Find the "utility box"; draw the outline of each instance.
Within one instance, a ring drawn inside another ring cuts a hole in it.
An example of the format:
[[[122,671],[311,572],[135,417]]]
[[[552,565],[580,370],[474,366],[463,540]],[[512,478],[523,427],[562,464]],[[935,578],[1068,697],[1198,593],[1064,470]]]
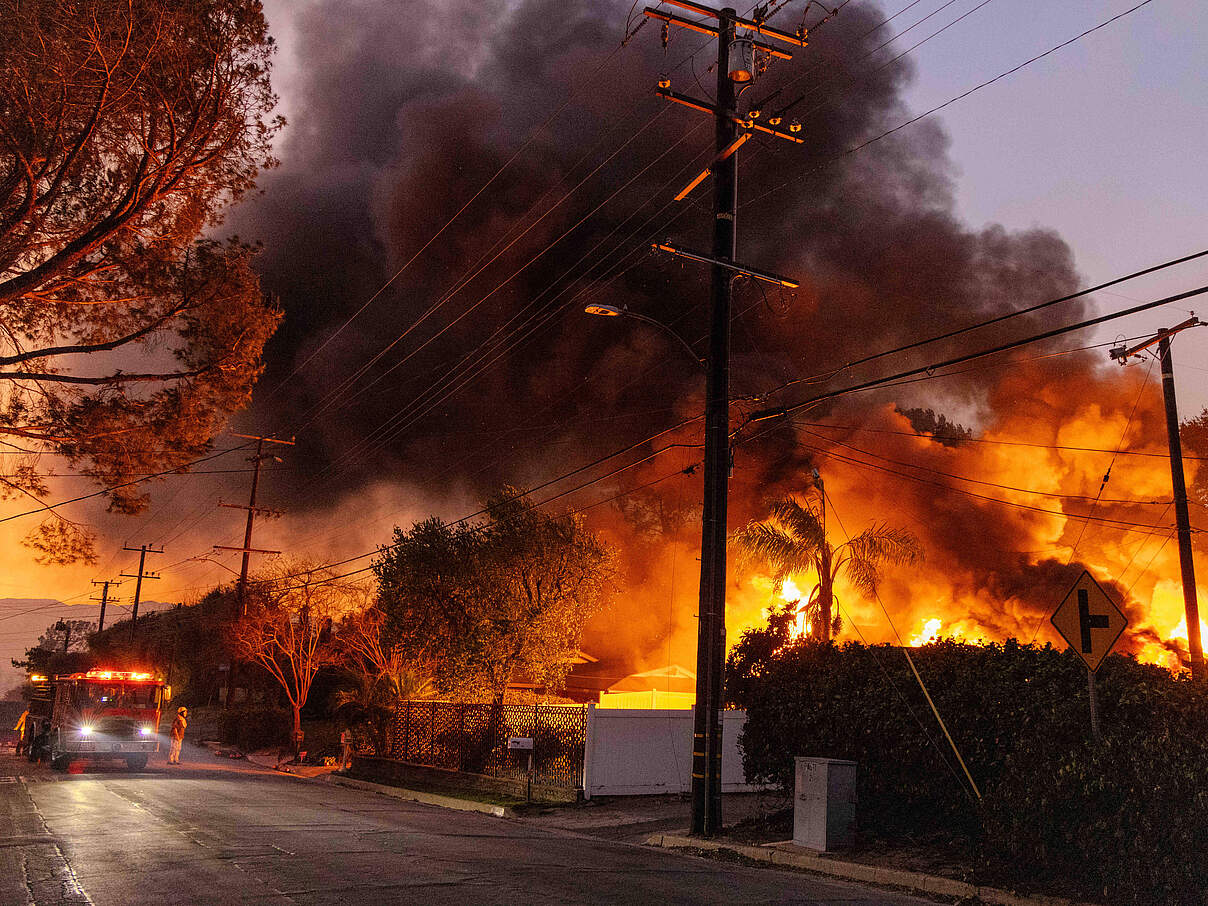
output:
[[[823,758],[797,757],[795,761],[794,844],[823,852],[853,846],[855,841],[856,777],[857,764],[853,761]]]

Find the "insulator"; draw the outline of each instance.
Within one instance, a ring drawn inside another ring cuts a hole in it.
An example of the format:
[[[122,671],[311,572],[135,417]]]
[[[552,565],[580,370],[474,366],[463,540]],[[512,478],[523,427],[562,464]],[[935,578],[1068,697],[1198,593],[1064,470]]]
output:
[[[729,47],[729,70],[728,75],[731,80],[738,83],[752,82],[756,74],[755,57],[755,47],[753,39],[748,35],[742,35],[734,38]]]
[[[800,122],[794,119],[789,126],[789,131],[792,133],[797,133],[801,131],[802,127]]]
[[[776,115],[772,115],[768,121],[770,125],[775,126],[780,125],[782,121],[782,117]]]
[[[669,77],[665,76],[661,76],[657,82],[659,89],[667,89],[671,86],[671,81]]]
[[[749,117],[752,119],[756,119],[760,118],[762,111],[757,107],[753,108],[749,111]]]
[[[753,119],[743,119],[740,123],[743,128],[748,129],[752,129],[754,125]]]

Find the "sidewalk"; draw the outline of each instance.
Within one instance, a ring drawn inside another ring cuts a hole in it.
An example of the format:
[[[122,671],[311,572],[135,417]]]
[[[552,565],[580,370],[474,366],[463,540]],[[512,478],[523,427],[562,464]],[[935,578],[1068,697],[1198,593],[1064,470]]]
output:
[[[240,753],[242,757],[236,760],[222,753],[226,751],[233,751],[233,747],[207,742],[206,746],[216,758],[245,761],[249,764],[306,779],[320,778],[338,771],[338,766],[295,764],[279,762],[276,750],[265,750],[253,753]]]
[[[687,794],[666,795],[594,798],[576,805],[558,806],[528,805],[519,814],[527,822],[608,839],[644,844],[651,835],[665,832],[686,833],[691,821],[691,800]],[[722,810],[728,825],[787,807],[791,803],[784,795],[777,793],[733,793],[724,795]]]

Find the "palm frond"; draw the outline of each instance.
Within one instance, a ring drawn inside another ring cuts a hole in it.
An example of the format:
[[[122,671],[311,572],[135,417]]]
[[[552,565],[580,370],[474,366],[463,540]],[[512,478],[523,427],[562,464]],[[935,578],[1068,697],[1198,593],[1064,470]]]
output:
[[[743,565],[759,565],[769,569],[778,581],[791,573],[804,573],[813,568],[815,554],[826,541],[818,515],[791,496],[770,501],[768,518],[751,522],[732,533],[731,538]]]
[[[906,529],[875,524],[845,544],[849,558],[845,565],[845,572],[853,587],[862,594],[871,595],[875,593],[880,577],[880,567],[884,565],[915,565],[923,560],[923,551],[919,540]]]
[[[795,536],[779,526],[768,521],[760,522],[756,521],[738,529],[731,535],[731,539],[742,563],[746,565],[759,565],[769,569],[778,581],[790,573],[807,571],[813,564],[811,552],[803,547]]]
[[[796,498],[789,496],[776,499],[769,503],[770,515],[768,521],[778,523],[788,532],[795,537],[802,546],[816,551],[826,542],[824,530],[819,513],[807,505],[802,505]]]

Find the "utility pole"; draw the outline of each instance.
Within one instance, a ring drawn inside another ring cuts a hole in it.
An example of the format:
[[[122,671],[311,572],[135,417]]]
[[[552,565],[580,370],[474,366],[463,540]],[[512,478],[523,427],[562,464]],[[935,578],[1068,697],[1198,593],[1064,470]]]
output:
[[[1191,534],[1171,352],[1171,338],[1181,330],[1204,325],[1194,314],[1191,318],[1171,328],[1159,330],[1155,336],[1132,347],[1117,347],[1110,351],[1111,357],[1125,364],[1127,359],[1154,345],[1158,345],[1162,379],[1180,563],[1192,679],[1202,683],[1208,675],[1205,670],[1191,540]]]
[[[716,103],[711,104],[671,92],[669,79],[660,79],[658,96],[714,116],[716,157],[711,165],[675,197],[680,201],[710,175],[715,175],[712,254],[697,253],[665,242],[654,248],[711,265],[710,327],[706,377],[704,486],[699,604],[696,700],[694,718],[692,773],[692,833],[710,836],[722,830],[721,795],[723,679],[725,652],[725,607],[728,474],[730,465],[729,422],[729,358],[732,282],[737,273],[784,286],[797,286],[796,281],[736,264],[737,152],[754,129],[799,144],[800,125],[793,123],[788,131],[779,130],[780,117],[769,117],[767,126],[757,122],[763,113],[755,108],[742,117],[735,108],[741,88],[749,86],[757,74],[756,51],[782,59],[791,59],[789,53],[751,38],[753,31],[802,47],[807,43],[804,29],[793,35],[767,26],[762,20],[739,18],[733,8],[714,9],[686,0],[666,0],[670,4],[707,18],[693,21],[647,7],[644,15],[664,22],[664,34],[670,25],[714,35],[718,39]]]
[[[279,457],[264,453],[265,442],[293,446],[296,439],[284,440],[261,436],[236,434],[232,436],[256,441],[256,453],[248,460],[254,464],[249,501],[247,506],[220,502],[219,506],[237,509],[243,509],[247,511],[244,540],[242,547],[214,545],[215,550],[242,552],[242,562],[237,589],[237,605],[241,616],[247,616],[247,587],[251,553],[279,554],[277,550],[256,549],[251,546],[255,515],[279,516],[281,512],[256,506],[261,463],[268,457],[280,462]],[[232,659],[227,679],[227,692],[224,702],[224,709],[230,706],[237,669]]]
[[[229,546],[213,545],[215,550],[242,552],[242,564],[237,588],[238,600],[242,616],[247,614],[246,591],[251,553],[277,554],[281,551],[251,548],[254,521],[255,515],[279,516],[281,512],[256,506],[260,470],[263,459],[270,458],[280,462],[279,458],[264,452],[264,443],[271,443],[294,446],[296,439],[284,440],[267,437],[237,434],[233,436],[257,441],[256,454],[248,460],[254,465],[248,506],[219,502],[222,507],[247,510],[247,514],[243,546],[238,548]]]
[[[63,653],[66,654],[68,650],[71,632],[70,627],[67,622],[60,618],[56,623],[54,628],[64,634],[63,643]]]
[[[141,598],[141,587],[144,579],[157,579],[161,578],[158,574],[145,572],[145,560],[147,553],[160,554],[164,552],[162,547],[157,550],[146,544],[136,548],[124,546],[123,550],[140,552],[139,566],[137,574],[119,573],[123,577],[136,579],[130,631],[130,641],[134,642],[138,613],[138,609]]]
[[[109,590],[111,586],[121,585],[121,580],[92,580],[91,584],[103,586],[101,596],[98,598],[94,596],[91,600],[99,600],[101,605],[98,623],[98,633],[103,631],[104,627],[106,608],[109,597]]]

